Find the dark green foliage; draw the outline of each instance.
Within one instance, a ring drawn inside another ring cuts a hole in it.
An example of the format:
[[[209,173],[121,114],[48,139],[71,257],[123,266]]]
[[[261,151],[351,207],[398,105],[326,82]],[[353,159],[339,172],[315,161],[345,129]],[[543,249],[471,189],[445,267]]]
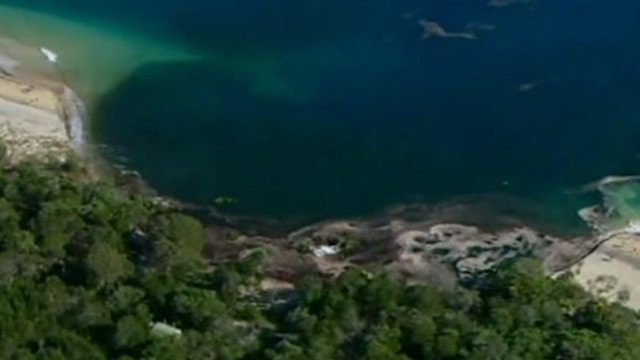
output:
[[[334,280],[312,277],[301,280],[287,303],[271,304],[278,296],[260,296],[257,289],[264,277],[262,266],[269,255],[261,249],[248,250],[235,260],[212,265],[200,256],[206,239],[202,225],[191,217],[164,209],[146,196],[124,194],[108,184],[83,181],[63,169],[52,169],[36,164],[26,164],[14,170],[0,170],[0,359],[129,359],[162,360],[199,359],[347,360],[464,359],[491,360],[587,359],[640,360],[640,330],[637,314],[617,304],[590,297],[568,277],[549,279],[536,261],[520,260],[497,270],[479,291],[462,288],[447,292],[389,275],[350,269]],[[150,332],[153,323],[163,323],[181,330],[180,336],[158,336]],[[348,244],[354,248],[360,245],[355,240]]]
[[[444,293],[423,285],[409,285],[385,274],[372,275],[358,270],[349,270],[335,281],[311,279],[301,284],[300,289],[306,293],[305,301],[283,317],[280,323],[280,340],[276,345],[264,352],[264,356],[273,359],[476,359],[640,359],[640,327],[637,314],[619,305],[592,298],[569,278],[551,279],[543,274],[539,263],[529,260],[521,260],[499,270],[487,287],[477,290],[459,289],[454,293]]]

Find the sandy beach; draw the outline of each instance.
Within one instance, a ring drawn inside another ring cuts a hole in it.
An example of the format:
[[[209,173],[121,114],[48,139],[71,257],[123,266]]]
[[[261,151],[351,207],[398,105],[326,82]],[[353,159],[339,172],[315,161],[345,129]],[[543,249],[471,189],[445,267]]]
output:
[[[613,301],[621,301],[627,306],[635,310],[640,310],[640,271],[640,236],[631,234],[621,234],[613,237],[602,244],[592,253],[570,269],[573,273],[578,283],[591,292]]]
[[[61,110],[59,96],[51,89],[47,89],[41,86],[29,84],[25,81],[19,81],[16,79],[6,76],[0,75],[0,97],[10,101],[47,111],[57,113]]]
[[[6,75],[1,75],[0,80],[0,139],[6,147],[6,157],[11,162],[17,162],[29,158],[36,158],[40,159],[63,156],[72,146],[65,123],[63,106],[60,93],[52,86],[46,86]]]

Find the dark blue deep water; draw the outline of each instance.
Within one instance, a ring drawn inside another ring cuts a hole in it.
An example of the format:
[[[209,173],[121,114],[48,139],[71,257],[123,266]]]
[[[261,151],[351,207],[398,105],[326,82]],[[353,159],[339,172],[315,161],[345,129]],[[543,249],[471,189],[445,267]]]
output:
[[[505,192],[540,201],[552,212],[572,214],[578,204],[563,191],[608,174],[637,172],[640,143],[640,3],[626,0],[597,1],[545,0],[496,8],[475,0],[319,0],[297,1],[273,0],[114,0],[99,2],[47,1],[47,11],[65,11],[72,16],[95,15],[124,22],[155,35],[180,38],[211,56],[192,61],[151,63],[138,68],[98,102],[92,114],[92,130],[97,140],[113,147],[115,155],[129,158],[128,166],[137,170],[159,191],[195,202],[210,202],[222,194],[240,199],[231,210],[247,214],[336,216],[372,212],[394,202],[439,201],[465,193]],[[447,32],[463,32],[472,23],[495,26],[494,30],[476,30],[477,39],[445,38],[423,39],[419,19],[438,21]],[[20,0],[20,6],[43,8],[44,2]]]

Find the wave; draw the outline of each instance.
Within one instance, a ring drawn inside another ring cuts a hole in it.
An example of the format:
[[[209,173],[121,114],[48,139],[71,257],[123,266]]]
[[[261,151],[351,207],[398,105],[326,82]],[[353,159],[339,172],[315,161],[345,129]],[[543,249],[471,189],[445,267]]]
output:
[[[79,149],[83,148],[85,144],[84,126],[84,121],[87,113],[85,104],[77,94],[69,87],[65,86],[63,95],[66,103],[66,111],[67,123],[69,135],[74,145]]]

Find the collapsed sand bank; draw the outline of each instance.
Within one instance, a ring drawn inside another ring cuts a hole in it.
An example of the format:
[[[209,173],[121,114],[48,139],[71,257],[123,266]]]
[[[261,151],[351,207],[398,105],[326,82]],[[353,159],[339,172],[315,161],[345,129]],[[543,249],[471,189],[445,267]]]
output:
[[[68,103],[64,97],[64,85],[46,77],[38,77],[35,73],[30,76],[19,76],[5,74],[0,75],[0,140],[5,147],[5,156],[7,160],[13,163],[32,158],[43,160],[56,159],[62,160],[74,147],[67,126]]]

